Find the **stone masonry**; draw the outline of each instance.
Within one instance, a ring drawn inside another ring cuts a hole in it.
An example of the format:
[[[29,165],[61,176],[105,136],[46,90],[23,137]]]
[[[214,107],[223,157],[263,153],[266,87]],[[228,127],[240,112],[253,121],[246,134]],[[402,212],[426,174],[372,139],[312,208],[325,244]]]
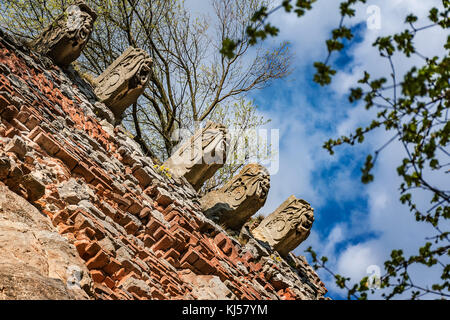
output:
[[[98,100],[93,88],[68,65],[62,69],[51,55],[30,49],[0,30],[0,299],[273,299],[323,299],[327,290],[305,258],[288,252],[300,241],[288,229],[285,235],[279,234],[289,245],[284,249],[243,226],[239,240],[205,215],[197,191],[201,185],[214,171],[196,162],[180,174],[171,175],[151,161],[120,125],[116,126],[107,119],[108,106]],[[245,171],[231,183],[229,190],[236,201],[242,181],[247,181],[249,203],[238,201],[230,213],[242,214],[246,219],[264,204],[268,189],[268,177],[257,165],[253,170]],[[220,144],[220,150],[226,150],[226,129],[211,123],[207,126],[208,136],[199,138],[203,149]],[[305,231],[298,225],[311,228],[303,217],[296,210],[287,212],[293,214],[292,228],[301,232]],[[250,212],[246,206],[255,206]]]

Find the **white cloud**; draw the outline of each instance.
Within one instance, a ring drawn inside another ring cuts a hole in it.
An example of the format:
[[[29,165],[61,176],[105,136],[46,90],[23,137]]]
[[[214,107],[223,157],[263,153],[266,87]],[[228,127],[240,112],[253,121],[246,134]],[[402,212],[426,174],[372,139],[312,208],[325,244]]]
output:
[[[382,261],[383,261],[378,248],[369,242],[365,243],[359,244],[348,247],[340,256],[337,265],[337,272],[344,275],[348,276],[354,279],[361,279],[367,275],[368,277],[367,270],[370,266],[375,265],[380,266]]]

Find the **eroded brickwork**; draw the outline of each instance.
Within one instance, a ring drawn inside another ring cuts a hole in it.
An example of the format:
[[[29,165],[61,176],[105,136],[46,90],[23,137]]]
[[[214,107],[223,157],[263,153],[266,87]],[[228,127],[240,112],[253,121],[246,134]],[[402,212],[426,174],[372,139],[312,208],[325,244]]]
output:
[[[30,51],[0,31],[0,182],[35,206],[43,214],[49,217],[55,229],[73,244],[90,273],[94,288],[87,291],[91,298],[102,299],[321,299],[326,292],[324,285],[303,257],[296,257],[291,254],[284,258],[248,234],[244,245],[231,237],[221,228],[203,215],[196,191],[184,178],[171,177],[160,171],[121,127],[114,127],[99,115],[107,108],[97,101],[92,88],[71,69],[63,71],[44,57]]]

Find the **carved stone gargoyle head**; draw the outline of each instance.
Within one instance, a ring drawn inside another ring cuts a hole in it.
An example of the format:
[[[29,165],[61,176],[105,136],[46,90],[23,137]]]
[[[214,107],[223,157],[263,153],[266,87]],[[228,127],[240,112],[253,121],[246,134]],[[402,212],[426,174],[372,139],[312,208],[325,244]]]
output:
[[[286,256],[300,244],[308,238],[314,221],[314,211],[308,203],[304,200],[291,196],[271,214],[262,221],[258,227],[251,231],[254,237],[259,240],[266,242],[270,245],[283,256]]]
[[[225,164],[230,141],[230,136],[227,129],[224,125],[208,121],[205,127],[197,130],[192,137],[182,144],[164,164],[176,177],[185,177],[197,192],[201,188],[205,181],[212,177],[218,169],[219,169]]]
[[[63,68],[68,66],[80,56],[88,41],[92,32],[97,15],[94,11],[87,6],[84,2],[80,0],[67,8],[64,13],[59,16],[55,21],[45,28],[43,32],[31,43],[31,47],[36,51],[47,56],[51,59],[58,65]]]
[[[202,208],[205,215],[214,221],[231,229],[238,229],[265,204],[270,186],[270,176],[268,170],[259,164],[250,164],[245,166],[242,170],[221,188],[217,190],[210,192],[200,199]]]
[[[94,91],[100,101],[107,105],[114,114],[117,122],[121,119],[123,113],[131,104],[135,103],[141,94],[143,93],[151,75],[153,62],[148,53],[141,49],[130,47],[105,70],[99,77],[94,80],[95,89]]]

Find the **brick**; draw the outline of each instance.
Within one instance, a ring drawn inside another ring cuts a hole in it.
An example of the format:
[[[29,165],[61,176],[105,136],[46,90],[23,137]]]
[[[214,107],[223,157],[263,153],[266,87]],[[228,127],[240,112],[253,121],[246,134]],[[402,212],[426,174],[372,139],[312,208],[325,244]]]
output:
[[[34,142],[35,142],[44,150],[50,155],[52,155],[56,154],[59,150],[60,149],[57,143],[45,133],[41,132],[34,138]]]
[[[5,97],[0,95],[0,112],[8,106],[10,105],[10,103]]]
[[[26,127],[30,130],[32,130],[37,127],[40,122],[40,120],[33,115],[30,115],[30,116],[27,120],[25,124]]]
[[[173,203],[169,205],[164,209],[163,214],[166,221],[170,222],[178,215],[180,215],[178,211],[174,210],[176,207]]]
[[[117,211],[106,202],[105,201],[101,201],[98,203],[99,207],[104,214],[114,220],[117,213]]]
[[[17,129],[22,132],[28,132],[31,131],[20,122],[15,119],[12,119],[10,123]]]
[[[260,263],[256,263],[250,262],[249,264],[251,269],[253,272],[257,272],[261,270],[262,269],[262,265]]]
[[[88,227],[83,230],[86,235],[89,239],[93,240],[96,234],[96,233],[92,228]]]
[[[52,217],[52,222],[53,226],[57,226],[58,224],[66,222],[68,219],[69,218],[68,215],[67,211],[63,210],[62,210],[58,212]]]
[[[92,167],[91,170],[95,175],[99,177],[99,179],[105,182],[106,184],[106,182],[111,185],[112,181],[109,176],[104,170],[99,167]]]
[[[75,229],[80,230],[87,228],[91,228],[93,230],[95,227],[91,219],[87,217],[79,211],[75,218],[75,223],[74,225]],[[95,230],[94,233],[95,235]]]
[[[94,283],[94,290],[97,295],[97,296],[104,297],[105,293],[108,296],[114,294],[114,292],[106,286],[101,283]]]
[[[114,276],[115,280],[117,281],[121,281],[127,274],[127,272],[125,268],[121,268]]]
[[[127,223],[131,221],[131,219],[123,212],[119,210],[117,210],[114,215],[113,220],[118,223],[122,226],[126,225]]]
[[[86,252],[89,256],[93,256],[97,254],[101,249],[101,248],[97,241],[93,241],[95,242],[91,242],[86,248]]]
[[[152,210],[150,208],[146,207],[142,209],[139,214],[139,218],[142,219],[143,219],[150,215],[150,214]]]
[[[219,233],[215,236],[214,240],[215,244],[221,249],[224,247],[228,240],[228,239],[223,233]]]
[[[165,259],[167,262],[176,268],[179,268],[180,266],[179,261],[173,258],[173,257],[169,257]]]
[[[86,265],[89,270],[94,269],[100,269],[102,268],[109,263],[109,258],[106,254],[106,253],[101,250],[92,258],[86,263]]]
[[[115,285],[115,281],[108,276],[106,276],[104,280],[104,284],[110,288],[110,289],[114,289]]]
[[[33,139],[39,135],[39,134],[44,132],[42,128],[38,127],[36,127],[29,132],[31,133],[28,133],[28,138],[32,140],[35,140]]]
[[[200,254],[194,249],[193,248],[189,248],[188,250],[183,256],[180,261],[180,264],[182,264],[186,262],[193,265],[199,258]]]
[[[105,278],[105,276],[101,270],[91,270],[90,272],[92,280],[97,283],[102,283]]]
[[[78,162],[76,158],[73,156],[66,150],[62,148],[54,155],[58,158],[65,164],[66,164],[70,171],[71,171],[74,169]]]
[[[161,227],[165,228],[164,227],[161,222],[160,222],[155,218],[153,217],[152,216],[146,226],[146,230],[145,232],[150,235],[153,235],[156,230]]]
[[[1,113],[2,118],[9,122],[10,122],[16,117],[19,112],[19,111],[16,107],[12,105],[9,105],[5,107]]]
[[[172,296],[180,295],[182,293],[178,287],[171,283],[169,283],[167,287],[167,290],[171,295]]]
[[[131,221],[126,225],[124,226],[126,227],[124,227],[128,234],[130,234],[134,235],[138,230],[139,226],[134,223],[135,222]]]
[[[89,183],[93,181],[95,177],[91,170],[83,163],[79,162],[75,167],[72,172],[81,176],[85,178],[86,182]]]
[[[141,204],[136,201],[133,201],[131,205],[128,207],[127,211],[132,214],[134,215],[138,215],[141,211],[143,207],[142,206]]]
[[[226,255],[230,256],[232,254],[234,247],[233,242],[232,244],[231,240],[227,239],[226,243],[221,248],[221,249]]]
[[[117,260],[114,258],[110,258],[109,262],[103,269],[105,272],[111,276],[114,276],[122,267],[121,263]]]
[[[157,195],[157,187],[156,185],[152,185],[148,187],[144,190],[144,193],[153,198],[154,197]]]
[[[209,275],[211,273],[215,270],[213,266],[204,258],[201,256],[199,256],[199,259],[194,263],[194,267],[196,268],[205,275]]]
[[[229,276],[222,268],[217,268],[214,270],[214,274],[218,276],[222,282],[224,282],[230,278],[230,274]]]
[[[178,252],[173,248],[169,249],[164,255],[163,258],[167,260],[167,258],[171,257],[176,260],[178,260],[180,256],[180,253]]]
[[[74,244],[81,258],[85,254],[86,250],[86,248],[89,244],[89,241],[87,240],[78,240],[74,242]]]
[[[20,112],[18,114],[16,118],[18,121],[24,124],[25,124],[28,119],[30,116],[30,112],[29,112],[25,110],[21,110],[24,108],[22,107]]]
[[[254,260],[254,256],[251,254],[252,253],[248,251],[244,253],[241,257],[241,259],[242,259],[244,263],[248,263],[253,261]]]
[[[158,193],[156,197],[156,202],[162,206],[164,208],[173,203],[173,200],[170,194],[166,190],[159,187],[157,188],[158,192]]]
[[[142,260],[143,260],[149,256],[151,254],[149,253],[145,250],[140,248],[139,252],[138,253],[138,257]]]
[[[15,136],[20,134],[20,132],[14,127],[12,127],[10,128],[6,131],[4,136],[8,138],[13,138]]]
[[[147,234],[145,235],[144,236],[144,240],[143,240],[145,248],[146,247],[150,247],[157,241],[154,238]]]
[[[61,224],[58,227],[58,232],[61,234],[74,233],[75,230],[73,226],[69,226]]]
[[[154,287],[152,287],[150,291],[150,294],[153,299],[162,300],[163,300],[167,299],[161,291]]]
[[[156,251],[157,250],[165,250],[169,248],[174,242],[174,240],[167,234],[166,234],[157,242],[152,246],[152,249]]]
[[[190,235],[188,244],[192,246],[194,246],[198,245],[199,241],[199,238],[194,235]]]
[[[153,237],[157,240],[161,239],[163,236],[169,232],[166,228],[162,226],[163,227],[160,227],[154,232]]]
[[[143,168],[139,168],[133,172],[133,176],[139,181],[140,186],[144,189],[152,182],[152,179]]]

